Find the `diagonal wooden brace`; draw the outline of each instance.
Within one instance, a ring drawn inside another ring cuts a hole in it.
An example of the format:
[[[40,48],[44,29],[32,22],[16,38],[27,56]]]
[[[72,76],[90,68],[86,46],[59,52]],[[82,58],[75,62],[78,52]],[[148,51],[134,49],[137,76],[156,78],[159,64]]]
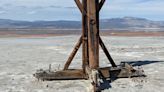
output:
[[[100,11],[105,2],[105,0],[101,0],[99,4],[99,11]]]
[[[99,37],[99,43],[101,47],[106,55],[112,66],[113,67],[117,67],[114,61],[109,53],[107,49],[100,36]]]
[[[82,36],[81,36],[78,42],[75,46],[67,61],[65,64],[64,69],[62,70],[67,70],[73,59],[75,55],[80,47],[82,43]]]
[[[77,5],[81,13],[82,13],[86,15],[87,15],[87,12],[85,11],[83,6],[79,0],[75,0],[75,2]]]

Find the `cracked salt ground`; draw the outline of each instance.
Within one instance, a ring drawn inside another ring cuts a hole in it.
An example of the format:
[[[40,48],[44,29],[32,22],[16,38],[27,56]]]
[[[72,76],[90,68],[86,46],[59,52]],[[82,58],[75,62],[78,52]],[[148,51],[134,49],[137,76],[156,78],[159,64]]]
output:
[[[46,37],[41,39],[30,38],[0,38],[0,79],[0,92],[89,92],[89,88],[90,84],[87,80],[83,80],[77,81],[78,80],[66,81],[39,81],[32,76],[32,75],[36,70],[41,68],[48,69],[48,64],[52,64],[52,70],[58,69],[59,65],[61,70],[68,56],[72,50],[75,43],[79,37],[79,36],[72,35],[68,36]],[[102,91],[103,92],[164,92],[164,72],[163,74],[164,66],[164,37],[110,37],[106,36],[102,37],[108,49],[116,63],[116,64],[120,64],[120,62],[125,61],[130,63],[134,65],[142,65],[143,68],[147,77],[143,78],[129,79],[131,78],[124,79],[120,79],[116,80],[111,83],[108,83],[109,88]],[[72,68],[79,68],[81,64],[81,50],[79,50],[79,53],[73,61],[71,65]],[[110,66],[110,65],[105,55],[100,50],[100,65],[103,66]]]
[[[140,77],[142,78],[138,78],[126,79],[119,79],[115,81],[112,83],[111,84],[112,88],[110,89],[109,90],[113,92],[120,92],[122,90],[124,92],[126,89],[126,92],[137,92],[141,91],[144,87],[144,85],[146,85],[147,80],[148,79],[144,78]],[[109,91],[105,91],[103,92],[107,92]]]

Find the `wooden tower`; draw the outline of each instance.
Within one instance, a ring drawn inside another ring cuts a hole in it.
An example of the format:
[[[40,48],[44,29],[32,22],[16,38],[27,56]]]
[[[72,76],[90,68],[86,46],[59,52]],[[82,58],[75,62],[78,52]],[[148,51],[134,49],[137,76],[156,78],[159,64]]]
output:
[[[44,80],[61,80],[80,79],[87,79],[91,80],[91,84],[93,85],[94,92],[100,91],[101,88],[100,87],[98,79],[101,78],[105,79],[108,78],[112,78],[133,77],[144,76],[143,72],[140,70],[135,70],[131,65],[124,63],[126,64],[121,64],[120,66],[116,66],[116,65],[109,53],[99,34],[99,13],[105,1],[106,0],[75,0],[76,3],[82,15],[82,32],[81,36],[78,41],[68,59],[66,62],[66,63],[63,70],[59,71],[55,71],[47,70],[49,71],[43,70],[37,71],[34,75],[36,78]],[[69,69],[70,64],[77,52],[81,45],[82,45],[82,68],[80,69]],[[99,63],[101,63],[101,61],[99,61],[99,49],[100,45],[101,47],[108,59],[111,64],[111,67],[105,67],[103,68],[99,67]]]

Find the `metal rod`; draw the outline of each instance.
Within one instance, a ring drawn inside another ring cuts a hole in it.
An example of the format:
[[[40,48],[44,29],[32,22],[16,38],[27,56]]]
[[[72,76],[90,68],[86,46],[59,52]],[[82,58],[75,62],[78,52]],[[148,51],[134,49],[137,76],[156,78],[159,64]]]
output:
[[[80,47],[82,43],[82,35],[79,40],[75,46],[67,61],[65,64],[64,69],[65,70],[67,70],[73,59],[75,55]]]

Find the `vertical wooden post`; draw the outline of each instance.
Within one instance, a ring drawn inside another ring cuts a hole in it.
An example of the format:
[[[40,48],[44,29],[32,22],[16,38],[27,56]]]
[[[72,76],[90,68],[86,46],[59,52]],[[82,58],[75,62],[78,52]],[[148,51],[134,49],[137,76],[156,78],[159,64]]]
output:
[[[82,62],[83,60],[82,65],[83,70],[85,73],[85,68],[87,64],[88,66],[88,61],[89,57],[88,54],[88,32],[87,34],[88,30],[87,23],[88,25],[87,20],[87,14],[86,16],[87,12],[87,1],[86,0],[82,0],[82,4],[83,8],[82,13],[82,39],[83,37],[82,44]]]
[[[99,2],[99,0],[87,0],[87,7],[88,23],[88,39],[89,55],[89,65],[91,69],[97,69],[99,66],[99,33],[98,24],[97,22],[98,16],[97,16],[99,12],[97,12],[98,8],[97,10],[97,6]]]

